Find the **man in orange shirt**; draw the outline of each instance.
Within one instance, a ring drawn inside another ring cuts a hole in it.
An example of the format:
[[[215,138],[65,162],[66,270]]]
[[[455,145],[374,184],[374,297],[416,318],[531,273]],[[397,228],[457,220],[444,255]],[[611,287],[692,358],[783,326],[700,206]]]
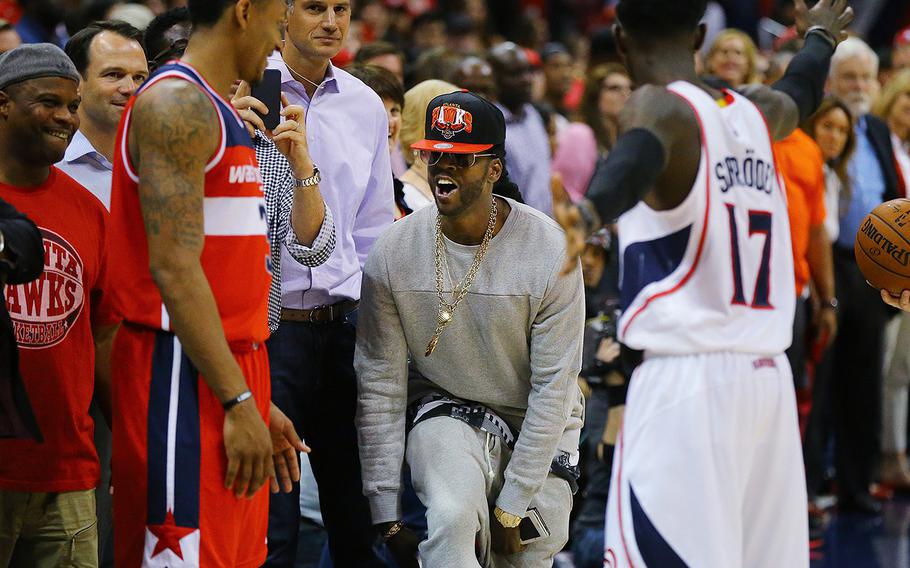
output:
[[[812,344],[824,348],[832,342],[837,331],[837,312],[831,243],[824,226],[826,214],[824,200],[825,191],[824,160],[820,149],[813,139],[799,128],[789,136],[773,145],[779,169],[786,187],[794,262],[797,302],[794,324],[793,344],[787,352],[797,388],[806,388],[806,349]],[[810,313],[812,318],[813,337],[806,337]],[[811,281],[812,287],[806,288]]]

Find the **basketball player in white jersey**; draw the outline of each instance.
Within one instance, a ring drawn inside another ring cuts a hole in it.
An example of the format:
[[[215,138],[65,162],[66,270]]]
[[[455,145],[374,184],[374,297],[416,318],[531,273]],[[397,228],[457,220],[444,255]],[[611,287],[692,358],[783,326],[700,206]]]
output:
[[[618,439],[607,516],[605,566],[668,568],[808,567],[806,494],[792,378],[784,350],[790,345],[794,305],[793,266],[785,192],[774,164],[771,142],[786,137],[820,102],[830,58],[853,14],[845,0],[820,0],[811,11],[798,0],[799,26],[807,41],[780,82],[771,87],[753,87],[744,94],[709,87],[697,77],[693,58],[706,36],[701,20],[707,0],[621,0],[617,7],[617,44],[638,87],[621,117],[622,134],[579,208],[561,204],[556,214],[567,231],[570,259],[578,254],[586,232],[618,218],[624,312],[618,332],[622,343],[645,354],[630,383],[623,431]]]

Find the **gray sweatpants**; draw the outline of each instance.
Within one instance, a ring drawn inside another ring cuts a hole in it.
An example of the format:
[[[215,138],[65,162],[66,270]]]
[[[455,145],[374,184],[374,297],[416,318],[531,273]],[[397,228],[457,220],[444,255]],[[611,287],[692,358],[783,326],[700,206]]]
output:
[[[548,568],[552,566],[554,557],[564,546],[568,539],[569,517],[572,505],[572,494],[568,482],[550,473],[530,507],[536,507],[551,533],[549,537],[528,545],[522,552],[507,556],[492,553],[490,537],[491,512],[503,484],[503,475],[512,453],[499,437],[487,434],[459,420],[448,417],[434,417],[419,423],[408,436],[406,455],[417,495],[427,508],[428,536],[419,549],[423,566],[430,568],[468,568],[482,566],[486,568]]]

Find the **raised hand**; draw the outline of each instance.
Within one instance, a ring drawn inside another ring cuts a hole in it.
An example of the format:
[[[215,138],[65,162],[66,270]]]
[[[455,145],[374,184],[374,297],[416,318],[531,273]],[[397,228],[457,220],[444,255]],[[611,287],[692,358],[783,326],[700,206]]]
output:
[[[284,107],[280,115],[286,119],[271,133],[271,137],[280,152],[286,157],[292,168],[295,178],[304,179],[313,175],[313,163],[309,154],[305,120],[306,120],[305,110],[300,105],[290,105],[285,95],[281,94]]]
[[[795,0],[796,12],[796,28],[802,37],[810,27],[819,26],[828,31],[836,42],[844,41],[848,36],[846,29],[853,20],[854,14],[852,7],[847,5],[847,0],[819,0],[812,9],[808,9],[804,0]]]

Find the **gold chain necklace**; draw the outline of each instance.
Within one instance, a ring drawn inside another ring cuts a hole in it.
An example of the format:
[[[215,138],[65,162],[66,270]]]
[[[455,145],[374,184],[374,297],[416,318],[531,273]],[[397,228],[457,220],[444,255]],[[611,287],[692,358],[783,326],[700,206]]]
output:
[[[435,242],[435,272],[436,288],[439,304],[437,314],[435,330],[425,352],[425,357],[429,357],[435,350],[441,335],[444,330],[452,320],[456,308],[465,297],[474,279],[485,256],[494,232],[498,213],[495,197],[492,202],[491,212],[487,228],[482,241],[463,280],[457,284],[452,280],[447,261],[447,253],[441,227],[441,215],[437,214]],[[451,301],[446,301],[443,290],[443,263],[445,266],[453,285]]]

